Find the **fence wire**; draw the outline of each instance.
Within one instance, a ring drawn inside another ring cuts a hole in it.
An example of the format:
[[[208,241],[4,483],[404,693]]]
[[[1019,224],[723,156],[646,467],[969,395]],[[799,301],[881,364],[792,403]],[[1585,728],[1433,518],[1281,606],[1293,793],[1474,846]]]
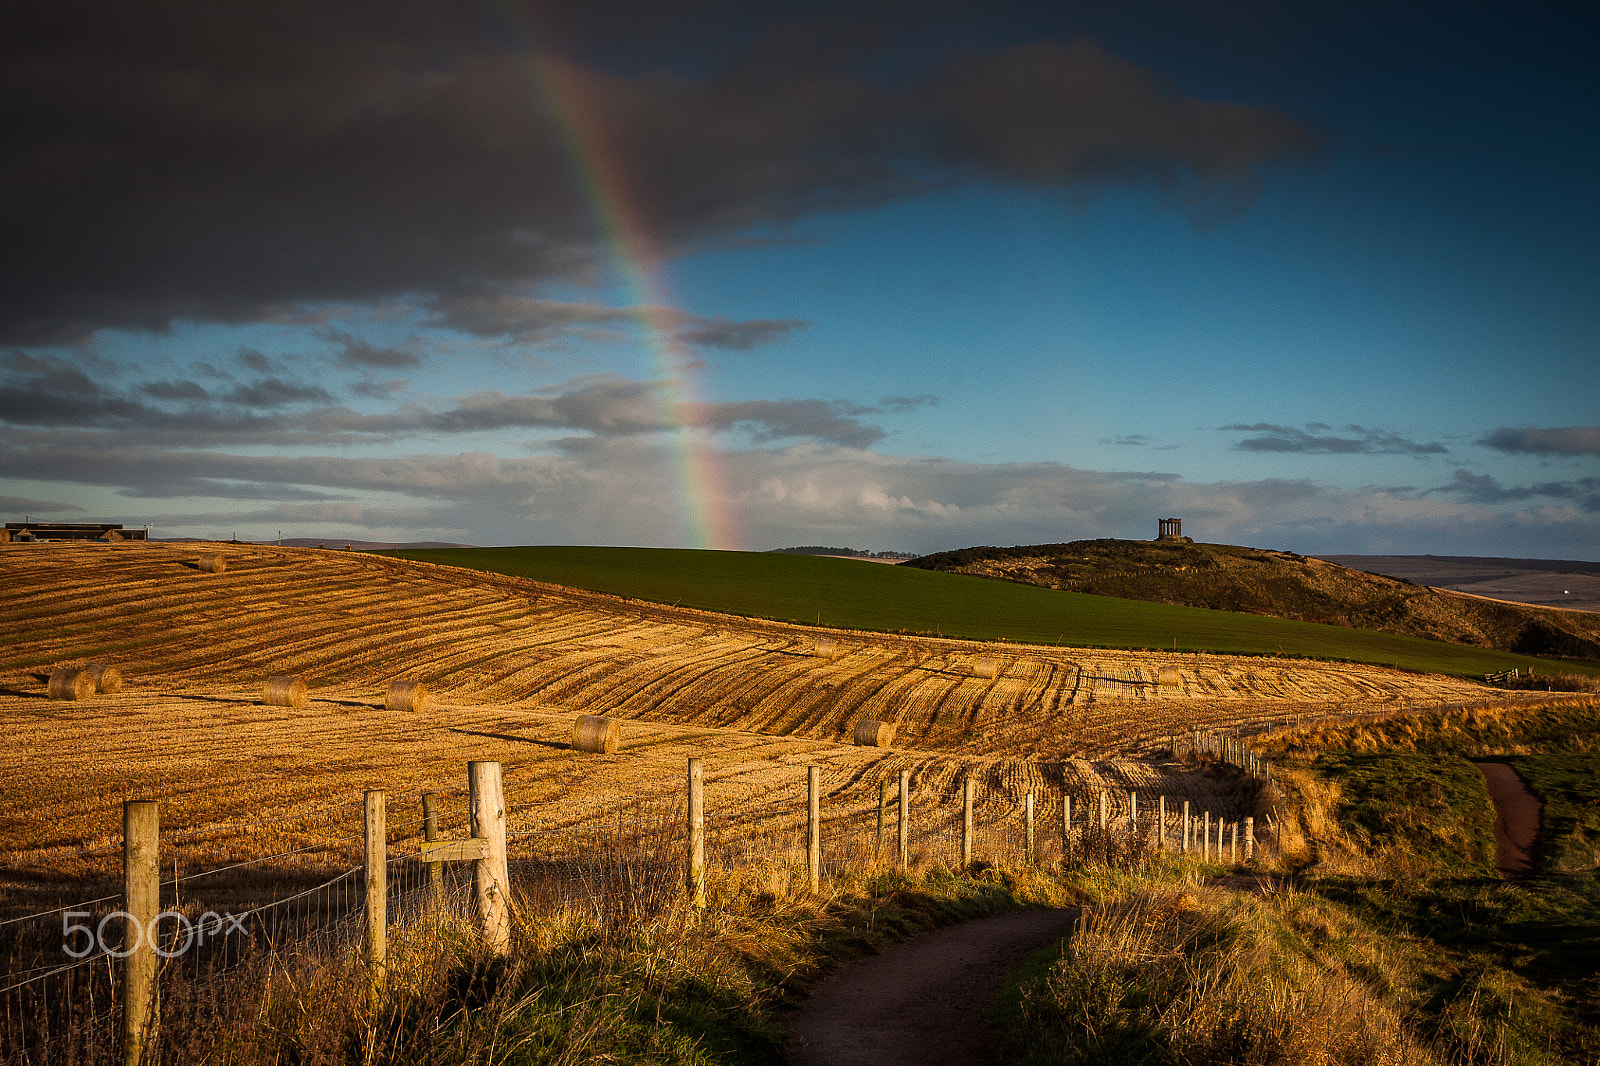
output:
[[[161,913],[149,933],[161,957],[157,998],[163,1005],[148,1061],[161,1061],[162,1049],[203,1045],[209,1028],[251,1024],[275,970],[297,964],[350,965],[363,951],[366,908],[361,804],[350,802],[256,822],[173,832],[162,838]],[[58,902],[83,886],[42,884],[0,877],[0,1065],[75,1066],[120,1061],[121,958],[130,948],[120,894],[96,885],[74,902]],[[659,787],[649,793],[580,809],[547,791],[541,800],[507,804],[507,865],[517,917],[573,919],[623,929],[683,905],[689,832],[685,790]],[[1115,849],[1180,848],[1185,838],[1182,801],[1176,796],[1074,787],[1024,789],[1014,782],[976,795],[967,846],[976,862],[1004,865],[1109,859]],[[771,769],[758,782],[713,769],[705,781],[705,863],[720,891],[780,895],[809,887],[807,768],[794,765]],[[416,792],[390,796],[384,876],[387,935],[400,938],[447,921],[468,927],[474,916],[475,863],[428,860],[421,850],[428,827]],[[897,868],[901,862],[900,777],[827,770],[820,774],[820,875],[824,883],[865,870]],[[961,866],[965,816],[958,777],[943,768],[908,774],[905,862],[916,869]],[[463,793],[435,793],[433,836],[442,841],[473,837],[471,806]],[[1208,853],[1221,859],[1222,825],[1237,826],[1244,812],[1221,801],[1209,812],[1192,803],[1188,840],[1199,854],[1201,824],[1209,824]],[[254,832],[294,829],[293,844],[254,858],[203,865],[201,859],[243,847]],[[27,906],[42,891],[56,894],[49,907]],[[1021,796],[1034,796],[1031,833]]]

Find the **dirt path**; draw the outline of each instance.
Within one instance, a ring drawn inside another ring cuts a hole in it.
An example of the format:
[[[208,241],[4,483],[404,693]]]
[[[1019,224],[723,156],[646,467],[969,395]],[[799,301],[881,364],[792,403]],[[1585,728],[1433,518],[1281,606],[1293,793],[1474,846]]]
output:
[[[1078,916],[1077,908],[1017,913],[977,920],[928,933],[851,965],[824,981],[791,1019],[790,1065],[801,1066],[973,1066],[996,1062],[995,1042],[985,1016],[1005,977],[1031,953],[1064,936]]]
[[[1497,762],[1474,762],[1483,777],[1497,812],[1494,827],[1497,844],[1496,864],[1504,878],[1520,877],[1534,872],[1534,856],[1543,807],[1524,781],[1509,764]]]

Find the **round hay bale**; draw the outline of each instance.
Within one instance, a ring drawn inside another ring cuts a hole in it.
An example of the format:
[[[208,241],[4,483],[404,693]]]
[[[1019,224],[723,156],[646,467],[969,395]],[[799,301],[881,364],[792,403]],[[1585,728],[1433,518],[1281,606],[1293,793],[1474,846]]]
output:
[[[120,670],[116,667],[111,665],[98,663],[90,663],[84,669],[92,679],[97,691],[102,694],[116,693],[123,688],[123,680]]]
[[[997,669],[995,660],[991,658],[979,658],[972,664],[971,673],[973,677],[992,679],[996,677]]]
[[[854,743],[859,746],[887,747],[892,743],[896,730],[894,723],[871,720],[862,720],[857,722],[854,731]]]
[[[1176,686],[1181,684],[1181,677],[1179,668],[1172,666],[1163,666],[1158,668],[1158,676],[1157,681],[1159,686]]]
[[[48,685],[49,698],[57,700],[80,700],[87,699],[95,693],[95,681],[86,669],[73,667],[57,670],[51,675]]]
[[[386,709],[398,711],[424,713],[427,709],[429,700],[426,683],[421,681],[392,681],[389,687],[386,702]]]
[[[815,642],[814,649],[814,655],[818,657],[831,658],[835,656],[837,652],[837,641],[830,639],[819,639]]]
[[[264,682],[262,704],[300,709],[307,703],[307,686],[302,677],[284,675],[267,678]]]
[[[588,715],[584,715],[577,718],[574,729],[572,747],[576,751],[601,754],[615,754],[620,743],[621,721],[617,719]]]
[[[198,568],[203,572],[214,574],[219,574],[225,572],[227,567],[225,557],[214,554],[201,557],[197,563]]]

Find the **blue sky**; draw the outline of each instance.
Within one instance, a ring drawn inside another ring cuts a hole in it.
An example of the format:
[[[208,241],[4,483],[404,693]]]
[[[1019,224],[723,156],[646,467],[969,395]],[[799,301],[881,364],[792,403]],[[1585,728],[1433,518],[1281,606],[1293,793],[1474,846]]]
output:
[[[0,14],[7,123],[0,331],[0,496],[9,517],[153,523],[157,535],[774,547],[816,543],[901,551],[1153,534],[1156,517],[1180,516],[1196,538],[1315,552],[1600,557],[1600,207],[1592,28],[1577,5],[965,4],[520,4],[462,5],[152,4],[137,16],[96,3]],[[581,146],[607,144],[609,169]]]

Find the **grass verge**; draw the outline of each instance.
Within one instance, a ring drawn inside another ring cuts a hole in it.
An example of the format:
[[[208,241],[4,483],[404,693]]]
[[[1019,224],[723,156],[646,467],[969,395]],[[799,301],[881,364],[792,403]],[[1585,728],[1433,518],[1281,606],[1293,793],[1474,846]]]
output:
[[[1316,897],[1290,892],[1250,895],[1196,886],[1150,888],[1093,910],[1059,949],[1035,956],[1010,982],[995,1011],[1006,1038],[1002,1060],[1010,1066],[1106,1063],[1259,1064],[1299,1065],[1440,1062],[1408,1028],[1391,992],[1402,965],[1383,938]]]
[[[1367,869],[1398,876],[1481,874],[1476,857],[1485,841],[1481,787],[1466,759],[1501,759],[1513,766],[1544,805],[1539,848],[1541,869],[1551,872],[1594,871],[1600,862],[1600,700],[1580,700],[1538,705],[1399,715],[1379,721],[1275,731],[1254,739],[1255,750],[1278,760],[1299,837],[1320,842],[1321,858],[1337,855],[1341,861],[1323,866],[1345,872]],[[1377,846],[1367,862],[1353,853]]]
[[[707,909],[697,913],[681,900],[636,921],[605,924],[569,913],[540,913],[519,922],[510,958],[488,957],[468,930],[449,923],[421,922],[392,935],[385,997],[374,1007],[354,959],[281,961],[264,975],[256,997],[233,997],[227,1018],[192,1009],[162,1050],[162,1062],[295,1063],[305,1066],[340,1063],[643,1063],[695,1065],[779,1061],[786,1038],[782,1011],[834,966],[907,936],[950,922],[1032,906],[1063,905],[1103,893],[1118,875],[1080,871],[1069,877],[988,869],[972,877],[935,867],[924,873],[864,872],[842,878],[831,894],[821,897],[731,875],[712,884]],[[214,1044],[219,1029],[227,1034],[221,1049]]]
[[[1281,838],[1296,887],[1244,894],[1206,886],[1151,886],[1095,909],[1060,947],[1036,956],[1014,977],[997,1009],[1010,1066],[1069,1063],[1276,1064],[1438,1063],[1512,1066],[1600,1063],[1600,880],[1593,872],[1504,881],[1493,875],[1492,808],[1481,777],[1466,758],[1522,749],[1509,759],[1546,801],[1546,830],[1564,861],[1590,862],[1600,830],[1599,754],[1539,754],[1547,743],[1593,744],[1600,704],[1590,703],[1414,715],[1327,728],[1284,731],[1256,739],[1280,763],[1271,799],[1283,821]]]
[[[1591,875],[1542,877],[1508,882],[1495,879],[1440,879],[1409,881],[1334,878],[1312,881],[1310,889],[1409,950],[1408,993],[1418,1029],[1459,1061],[1508,1064],[1593,1063],[1600,1060],[1600,976],[1593,961],[1600,955],[1600,881]]]
[[[1406,877],[1447,875],[1488,876],[1495,874],[1494,811],[1482,774],[1465,759],[1449,754],[1327,752],[1311,763],[1312,772],[1338,791],[1333,818],[1342,827],[1345,847],[1388,875]]]
[[[1422,672],[1470,676],[1519,668],[1547,671],[1547,663],[1531,657],[1404,636],[1241,613],[1097,596],[854,560],[788,554],[607,547],[527,546],[523,547],[402,550],[379,554],[521,577],[651,601],[744,616],[851,629],[1085,647],[1150,648],[1331,659],[1395,666]],[[1600,675],[1600,667],[1577,665],[1563,668]]]
[[[1562,753],[1517,755],[1506,760],[1524,778],[1543,805],[1540,845],[1540,862],[1543,869],[1554,872],[1600,871],[1600,753]]]
[[[1571,752],[1600,752],[1600,700],[1562,699],[1544,703],[1400,714],[1374,721],[1278,730],[1252,737],[1251,746],[1259,755],[1282,760],[1304,759],[1332,749],[1359,752],[1412,752],[1470,757],[1560,751]]]
[[[1474,878],[1423,882],[1338,879],[1309,881],[1303,890],[1277,889],[1250,895],[1201,886],[1152,887],[1095,909],[1061,946],[1036,955],[1012,978],[995,1009],[1007,1066],[1117,1062],[1202,1066],[1400,1063],[1500,1064],[1518,1066],[1595,1062],[1600,1049],[1595,952],[1600,949],[1600,885],[1588,877],[1509,883]]]

